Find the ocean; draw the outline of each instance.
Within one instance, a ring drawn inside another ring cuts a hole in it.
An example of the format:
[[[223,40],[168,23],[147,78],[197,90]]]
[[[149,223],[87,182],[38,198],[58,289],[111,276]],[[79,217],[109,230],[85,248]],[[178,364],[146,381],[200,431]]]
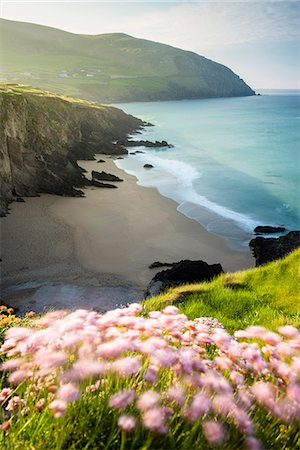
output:
[[[299,229],[300,221],[300,139],[300,91],[262,91],[262,96],[214,99],[135,103],[115,105],[126,112],[152,123],[155,127],[147,127],[141,134],[133,136],[135,139],[166,140],[175,146],[171,148],[155,148],[133,147],[129,149],[130,154],[138,150],[145,152],[127,156],[122,160],[115,161],[118,167],[135,176],[139,185],[157,188],[162,195],[172,199],[178,204],[177,208],[179,212],[197,221],[210,232],[224,237],[230,247],[242,251],[247,249],[249,241],[253,236],[253,229],[258,225],[285,226],[288,230]],[[146,163],[155,166],[148,170],[143,167]]]

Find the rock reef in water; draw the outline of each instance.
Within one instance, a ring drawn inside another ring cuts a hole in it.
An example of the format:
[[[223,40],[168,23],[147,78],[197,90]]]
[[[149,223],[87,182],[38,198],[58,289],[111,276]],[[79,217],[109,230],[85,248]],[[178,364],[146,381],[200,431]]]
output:
[[[170,144],[166,141],[157,141],[141,140],[124,140],[116,142],[119,144],[125,147],[131,147],[142,146],[152,148],[161,148],[165,147],[170,148],[175,147],[171,144]],[[141,153],[143,152],[137,151],[134,153]]]
[[[250,241],[249,245],[252,250],[253,255],[256,260],[256,266],[260,266],[267,263],[283,257],[292,251],[300,247],[300,231],[292,231],[287,234],[283,236],[276,238],[265,238],[260,236],[255,238]]]
[[[84,170],[78,166],[77,159],[94,160],[94,153],[104,153],[112,155],[126,154],[127,150],[123,146],[112,143],[120,139],[126,139],[127,135],[145,125],[142,121],[115,108],[59,96],[25,86],[6,83],[0,83],[0,177],[1,181],[0,192],[0,216],[4,216],[7,212],[8,204],[18,197],[36,196],[40,193],[46,193],[70,196],[82,196],[83,192],[79,188],[85,185]]]
[[[254,230],[255,234],[272,234],[281,233],[286,231],[286,228],[284,227],[263,226],[262,226],[257,226]]]
[[[214,277],[223,273],[223,267],[219,264],[214,264],[210,265],[202,260],[195,261],[183,260],[173,264],[171,268],[169,269],[158,272],[151,281],[147,289],[146,295],[149,297],[156,295],[171,287],[189,283],[192,283],[211,280]]]

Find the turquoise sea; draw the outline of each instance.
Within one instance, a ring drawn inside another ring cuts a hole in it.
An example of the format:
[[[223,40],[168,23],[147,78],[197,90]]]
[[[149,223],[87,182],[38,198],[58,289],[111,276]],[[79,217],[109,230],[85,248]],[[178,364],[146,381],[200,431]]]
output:
[[[240,250],[246,249],[251,238],[256,225],[283,225],[289,230],[300,228],[300,98],[299,91],[261,91],[261,96],[236,98],[119,104],[115,106],[156,125],[148,128],[140,135],[136,135],[134,139],[166,140],[175,147],[165,149],[137,148],[129,149],[131,153],[137,150],[141,150],[146,153],[131,155],[115,162],[118,166],[127,172],[136,176],[140,185],[157,188],[161,194],[176,201],[180,212],[202,224],[208,231],[225,237],[230,246]],[[149,170],[142,168],[147,162],[155,167]]]

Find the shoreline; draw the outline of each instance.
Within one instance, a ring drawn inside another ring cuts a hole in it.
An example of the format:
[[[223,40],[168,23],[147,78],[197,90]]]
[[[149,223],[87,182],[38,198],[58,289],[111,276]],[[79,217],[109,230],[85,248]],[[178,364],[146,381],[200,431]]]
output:
[[[105,164],[94,161],[79,161],[79,165],[88,171],[87,177],[91,170],[104,171],[118,176],[125,181],[115,184],[119,189],[102,189],[90,187],[84,190],[86,197],[82,198],[59,197],[45,194],[38,198],[26,198],[24,203],[12,204],[12,213],[1,220],[2,260],[1,264],[2,286],[8,293],[6,297],[16,301],[21,308],[27,297],[20,293],[20,283],[28,283],[26,289],[31,289],[29,297],[38,309],[55,306],[64,307],[64,298],[68,307],[94,307],[100,309],[111,308],[113,300],[117,303],[132,301],[143,298],[143,293],[156,271],[147,267],[155,261],[173,262],[185,259],[201,259],[209,263],[221,263],[225,271],[233,271],[254,267],[254,260],[250,252],[239,252],[229,249],[223,239],[206,231],[200,224],[177,211],[177,203],[162,196],[156,189],[139,186],[135,177],[118,168],[111,157],[104,155],[96,155],[97,159],[105,159]],[[61,295],[61,300],[51,300],[50,290],[54,296]],[[106,301],[106,295],[113,291],[112,301]],[[62,285],[69,286],[69,291],[64,293]],[[40,283],[40,287],[31,287],[33,282]],[[51,283],[51,289],[46,290],[47,283]],[[19,290],[12,290],[17,286]]]

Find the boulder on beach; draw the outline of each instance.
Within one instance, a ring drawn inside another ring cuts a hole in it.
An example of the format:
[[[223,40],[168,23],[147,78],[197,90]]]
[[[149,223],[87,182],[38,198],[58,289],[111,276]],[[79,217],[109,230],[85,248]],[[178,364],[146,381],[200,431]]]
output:
[[[210,265],[202,260],[191,261],[189,260],[183,260],[176,263],[169,269],[158,272],[151,281],[147,289],[146,296],[151,297],[160,293],[171,287],[189,283],[192,283],[211,280],[214,277],[223,273],[223,268],[219,263]]]
[[[250,241],[249,245],[256,260],[256,266],[259,266],[283,257],[300,246],[300,231],[292,231],[287,234],[283,236],[276,238],[265,238],[260,236],[255,238]]]
[[[116,176],[112,174],[101,171],[103,172],[92,171],[91,176],[92,174],[92,178],[103,181],[108,181],[119,182],[123,181],[123,180]]]
[[[92,181],[91,179],[90,185],[101,188],[117,188],[117,186],[107,183],[100,182],[93,179]]]
[[[154,268],[167,267],[172,267],[176,264],[175,262],[171,263],[156,261],[152,263],[149,266],[150,269]]]
[[[100,159],[96,162],[99,163],[105,163],[106,161],[102,159]]]
[[[147,169],[148,169],[155,167],[151,164],[145,164],[143,167]]]
[[[286,228],[284,227],[263,226],[262,226],[257,226],[254,230],[255,234],[273,234],[280,233],[286,231]]]

